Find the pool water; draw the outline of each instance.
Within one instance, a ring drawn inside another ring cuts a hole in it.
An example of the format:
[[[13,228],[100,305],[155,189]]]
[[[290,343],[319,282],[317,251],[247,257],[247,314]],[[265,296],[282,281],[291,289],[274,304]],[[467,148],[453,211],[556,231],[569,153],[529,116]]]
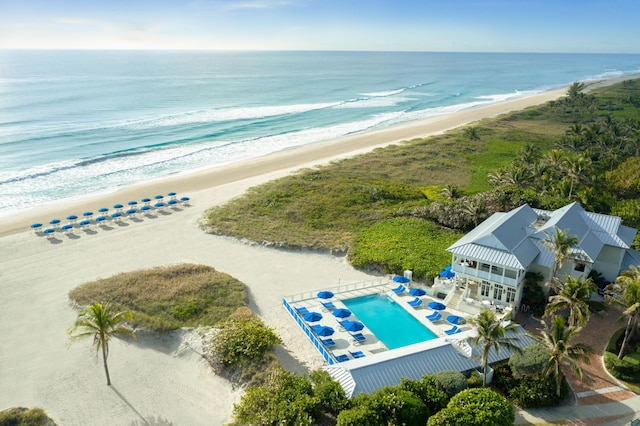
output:
[[[437,338],[438,337],[386,294],[375,294],[342,301],[349,310],[381,341],[390,349],[394,349],[429,340]]]

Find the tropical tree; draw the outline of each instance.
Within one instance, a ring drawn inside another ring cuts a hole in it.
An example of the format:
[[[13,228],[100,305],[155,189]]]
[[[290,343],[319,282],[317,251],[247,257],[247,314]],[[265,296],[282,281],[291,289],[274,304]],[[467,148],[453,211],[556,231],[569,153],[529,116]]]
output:
[[[582,92],[585,88],[585,84],[580,82],[574,82],[569,88],[567,92],[567,95],[569,99],[574,100],[579,98],[583,96]]]
[[[452,184],[448,184],[441,190],[441,194],[445,199],[449,200],[453,200],[461,197],[461,193],[459,189],[457,185]]]
[[[542,240],[542,243],[553,252],[554,258],[550,282],[557,278],[557,272],[562,266],[563,262],[568,256],[571,251],[571,249],[577,245],[579,241],[576,236],[569,235],[569,229],[561,230],[555,226],[555,233],[544,232],[547,238]]]
[[[632,337],[637,327],[638,321],[640,317],[640,269],[632,265],[629,270],[624,272],[617,278],[615,282],[607,286],[605,293],[608,302],[622,307],[624,310],[620,319],[627,318],[627,324],[624,339],[617,357],[621,360],[624,356],[627,343]]]
[[[514,324],[505,325],[497,317],[494,311],[488,310],[483,310],[478,316],[470,320],[470,324],[478,331],[473,341],[474,346],[481,346],[481,362],[483,369],[483,386],[486,386],[486,375],[488,368],[488,359],[489,353],[492,348],[498,353],[502,346],[519,352],[521,349],[516,344],[519,338],[515,337],[507,336],[507,333],[515,330],[517,326]]]
[[[550,297],[545,313],[545,317],[549,317],[559,311],[569,310],[568,325],[572,327],[581,327],[585,326],[589,318],[593,305],[590,300],[592,293],[597,292],[597,286],[590,278],[584,279],[582,275],[577,278],[567,277],[566,283],[561,283],[556,280],[552,280],[549,284],[556,294]]]
[[[107,381],[107,385],[111,385],[110,377],[108,368],[107,359],[109,352],[109,342],[112,337],[121,336],[127,336],[135,338],[135,333],[124,325],[124,320],[131,320],[132,316],[130,312],[120,312],[114,313],[111,311],[109,302],[102,304],[96,301],[82,310],[79,314],[74,326],[67,331],[70,336],[69,345],[77,340],[92,337],[96,352],[96,357],[101,350]]]
[[[463,131],[463,133],[464,137],[468,139],[470,141],[476,141],[480,140],[480,135],[479,137],[478,129],[475,127],[466,127]]]
[[[560,316],[554,316],[550,330],[548,325],[545,325],[545,330],[541,330],[541,335],[529,335],[542,345],[549,354],[549,359],[543,371],[543,375],[548,377],[553,376],[556,381],[556,396],[561,397],[562,382],[564,378],[562,371],[562,366],[566,365],[576,373],[579,378],[582,378],[582,370],[576,361],[589,362],[589,355],[592,351],[589,347],[583,344],[579,343],[572,345],[569,342],[579,333],[581,329],[567,326],[564,317]]]

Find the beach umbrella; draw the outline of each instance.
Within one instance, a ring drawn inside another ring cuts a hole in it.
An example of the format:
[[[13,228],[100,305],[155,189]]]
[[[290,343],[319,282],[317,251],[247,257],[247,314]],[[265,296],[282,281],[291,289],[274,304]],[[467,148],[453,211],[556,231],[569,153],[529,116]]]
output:
[[[454,315],[450,315],[446,318],[449,323],[456,325],[464,324],[466,322],[464,318],[460,316]]]
[[[104,216],[98,216],[95,218],[95,222],[102,222],[106,220],[106,217]]]
[[[116,209],[122,209],[124,206],[121,204],[114,204],[113,208],[114,207]]]
[[[83,220],[79,222],[79,225],[84,226],[90,225],[91,222],[88,220]]]
[[[177,192],[169,192],[167,195],[170,197],[175,198],[177,194],[175,193]]]
[[[134,206],[138,204],[137,201],[129,201],[128,204],[130,206]]]
[[[144,203],[150,203],[151,201],[151,199],[149,198],[143,198],[141,201]]]
[[[60,228],[63,230],[68,230],[73,228],[73,225],[69,223],[64,225]]]
[[[154,197],[156,200],[160,200],[164,198],[163,195],[157,195]]]
[[[55,232],[55,229],[53,228],[48,228],[43,231],[44,234],[51,234]]]
[[[394,274],[393,281],[400,283],[407,283],[410,281],[409,278],[403,276],[395,275]]]
[[[433,310],[442,310],[446,309],[446,305],[443,304],[443,303],[435,301],[432,301],[428,303],[428,307]]]
[[[307,312],[303,317],[305,321],[312,322],[316,322],[321,320],[322,319],[322,315],[320,313],[316,312]]]
[[[84,218],[85,217],[89,217],[93,216],[93,212],[89,211],[87,211],[83,213]]]
[[[364,328],[364,324],[358,321],[351,321],[344,325],[345,330],[349,331],[350,332],[355,332],[360,331]]]
[[[333,311],[333,315],[338,318],[346,318],[350,316],[352,314],[350,310],[343,308],[338,308]]]
[[[74,215],[69,215],[66,219],[70,221],[74,221],[78,219],[78,216]]]
[[[151,207],[149,205],[145,205],[141,207],[140,210],[143,211],[147,211],[151,209]]]
[[[426,295],[426,291],[424,289],[418,288],[413,288],[408,292],[413,296],[422,296]]]
[[[448,265],[442,270],[446,271],[451,270],[452,265],[451,267],[451,265]]]
[[[125,212],[128,215],[132,215],[136,213],[138,211],[135,209],[130,209]]]
[[[35,223],[31,225],[31,228],[34,229],[38,229],[42,227],[42,224],[40,223]]]
[[[159,202],[155,204],[154,207],[159,208],[164,207],[165,205],[164,203],[160,202]]]
[[[60,224],[60,220],[58,219],[54,219],[50,220],[49,224],[56,226],[56,225]]]
[[[315,331],[318,336],[327,337],[333,335],[335,331],[334,330],[333,328],[326,326],[322,326],[315,330]]]
[[[118,212],[114,212],[116,213],[111,214],[111,217],[115,219],[116,218],[118,218],[122,216],[122,214]]]
[[[334,295],[334,293],[330,291],[320,291],[317,295],[318,298],[325,299],[329,299],[333,297]]]
[[[188,202],[190,199],[191,198],[184,196],[186,197],[181,197],[180,200],[181,201],[184,203]]]
[[[174,205],[178,203],[177,200],[173,199],[169,199],[171,200],[168,200],[167,204],[170,205]]]
[[[104,213],[108,212],[109,209],[105,207],[101,208],[97,211],[100,213]]]

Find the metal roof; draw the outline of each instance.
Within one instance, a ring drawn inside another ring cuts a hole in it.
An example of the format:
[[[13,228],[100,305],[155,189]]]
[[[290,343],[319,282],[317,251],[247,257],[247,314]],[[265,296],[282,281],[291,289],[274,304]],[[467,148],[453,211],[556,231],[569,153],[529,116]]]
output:
[[[455,336],[437,339],[362,358],[352,360],[335,365],[324,367],[334,379],[341,383],[348,397],[362,392],[371,393],[384,386],[391,386],[399,384],[402,378],[408,378],[414,380],[420,379],[425,375],[447,370],[465,372],[481,367],[478,348],[473,349],[473,357],[469,358],[463,355],[451,345],[453,341],[473,338],[473,329]],[[522,348],[534,343],[522,327],[518,327],[514,332],[507,334],[519,338],[513,343]],[[498,353],[493,349],[489,350],[489,364],[509,358],[514,351],[502,347]]]

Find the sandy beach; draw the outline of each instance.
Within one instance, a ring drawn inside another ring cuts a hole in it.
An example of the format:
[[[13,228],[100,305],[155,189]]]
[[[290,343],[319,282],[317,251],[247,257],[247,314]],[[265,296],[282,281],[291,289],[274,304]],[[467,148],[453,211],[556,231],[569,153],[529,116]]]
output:
[[[278,353],[286,368],[300,372],[322,366],[322,360],[281,306],[283,296],[333,286],[339,283],[364,281],[372,277],[350,267],[343,258],[303,251],[286,251],[243,243],[230,238],[208,235],[198,229],[197,223],[206,209],[240,195],[248,188],[297,170],[400,141],[435,134],[467,123],[545,102],[566,94],[566,88],[432,119],[422,122],[290,150],[217,169],[146,183],[104,196],[47,206],[0,220],[0,410],[15,406],[40,406],[62,425],[127,425],[131,424],[216,425],[227,421],[241,393],[213,373],[200,355],[201,343],[197,332],[177,331],[168,337],[142,333],[136,341],[112,343],[109,361],[113,386],[107,388],[101,363],[96,361],[89,342],[79,342],[67,349],[67,331],[77,316],[66,297],[69,291],[84,282],[126,271],[185,262],[208,264],[237,278],[248,286],[252,309],[281,336],[284,343]],[[78,230],[76,239],[61,235],[50,241],[29,231],[29,224],[97,208],[172,190],[191,197],[191,205],[173,211],[86,232]]]

